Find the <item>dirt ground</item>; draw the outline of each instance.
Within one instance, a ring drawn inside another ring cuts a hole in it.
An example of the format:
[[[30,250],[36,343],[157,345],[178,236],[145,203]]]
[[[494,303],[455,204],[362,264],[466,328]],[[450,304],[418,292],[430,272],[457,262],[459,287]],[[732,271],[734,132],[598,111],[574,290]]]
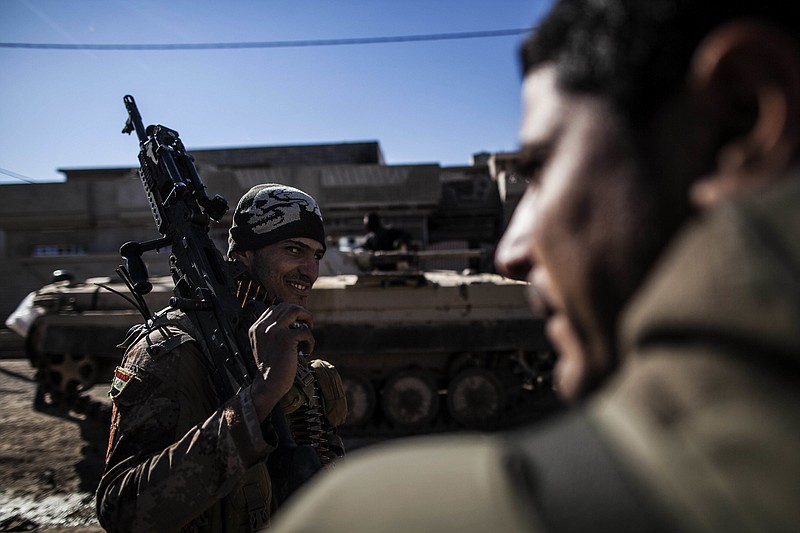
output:
[[[0,470],[0,532],[30,531],[86,533],[103,531],[95,519],[94,504],[94,492],[102,472],[104,451],[107,438],[107,425],[74,412],[45,412],[32,409],[36,387],[33,378],[33,371],[26,359],[2,359],[0,363]],[[97,400],[106,401],[107,383],[93,388],[89,393]]]

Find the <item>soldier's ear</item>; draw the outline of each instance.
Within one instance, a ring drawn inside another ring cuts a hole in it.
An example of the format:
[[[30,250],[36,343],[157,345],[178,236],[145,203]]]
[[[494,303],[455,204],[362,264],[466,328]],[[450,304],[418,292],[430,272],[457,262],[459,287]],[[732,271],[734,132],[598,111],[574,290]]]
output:
[[[248,268],[250,268],[252,261],[252,251],[233,251],[232,254],[233,259],[237,260],[241,262]]]
[[[707,207],[727,198],[748,193],[759,188],[782,173],[794,157],[800,145],[800,59],[796,42],[774,28],[750,21],[735,21],[719,27],[698,46],[689,73],[689,89],[712,142],[715,164],[713,172],[697,181],[689,191],[693,202],[700,207]]]

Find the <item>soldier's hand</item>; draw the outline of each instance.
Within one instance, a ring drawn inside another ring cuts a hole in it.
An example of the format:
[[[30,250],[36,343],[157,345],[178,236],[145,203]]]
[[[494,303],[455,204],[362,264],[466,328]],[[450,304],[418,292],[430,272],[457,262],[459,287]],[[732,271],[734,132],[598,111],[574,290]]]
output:
[[[315,344],[311,329],[313,322],[311,313],[303,307],[293,304],[281,303],[267,309],[249,329],[249,337],[254,359],[264,379],[254,381],[252,392],[254,402],[257,410],[262,419],[267,416],[277,402],[288,392],[294,380],[297,366],[297,352],[311,353]]]

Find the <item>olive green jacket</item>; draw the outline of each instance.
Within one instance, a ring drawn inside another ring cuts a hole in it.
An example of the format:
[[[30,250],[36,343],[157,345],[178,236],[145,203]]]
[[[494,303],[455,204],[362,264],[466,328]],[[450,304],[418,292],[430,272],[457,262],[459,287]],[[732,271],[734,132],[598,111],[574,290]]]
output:
[[[695,222],[675,242],[635,298],[621,322],[622,362],[618,373],[589,402],[560,419],[518,433],[499,436],[467,435],[399,441],[354,455],[343,468],[309,486],[276,515],[276,532],[442,531],[476,532],[549,531],[800,531],[800,301],[800,180],[796,175],[749,201],[722,206]]]
[[[686,529],[698,531],[800,531],[800,307],[800,179],[795,175],[748,201],[723,206],[684,235],[628,310],[621,337],[626,360],[618,377],[595,402],[589,413],[615,450],[659,500],[667,506]]]

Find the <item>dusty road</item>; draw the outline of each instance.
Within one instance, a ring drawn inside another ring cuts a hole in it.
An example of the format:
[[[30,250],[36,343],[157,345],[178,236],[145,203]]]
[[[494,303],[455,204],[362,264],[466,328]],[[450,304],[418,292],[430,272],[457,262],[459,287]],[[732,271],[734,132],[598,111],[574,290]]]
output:
[[[26,359],[2,359],[0,366],[0,531],[93,532],[103,532],[94,517],[94,491],[102,471],[107,429],[106,424],[75,412],[45,412],[32,409],[36,386],[33,380],[33,372]],[[108,401],[105,397],[108,385],[95,386],[89,393],[100,401]]]

